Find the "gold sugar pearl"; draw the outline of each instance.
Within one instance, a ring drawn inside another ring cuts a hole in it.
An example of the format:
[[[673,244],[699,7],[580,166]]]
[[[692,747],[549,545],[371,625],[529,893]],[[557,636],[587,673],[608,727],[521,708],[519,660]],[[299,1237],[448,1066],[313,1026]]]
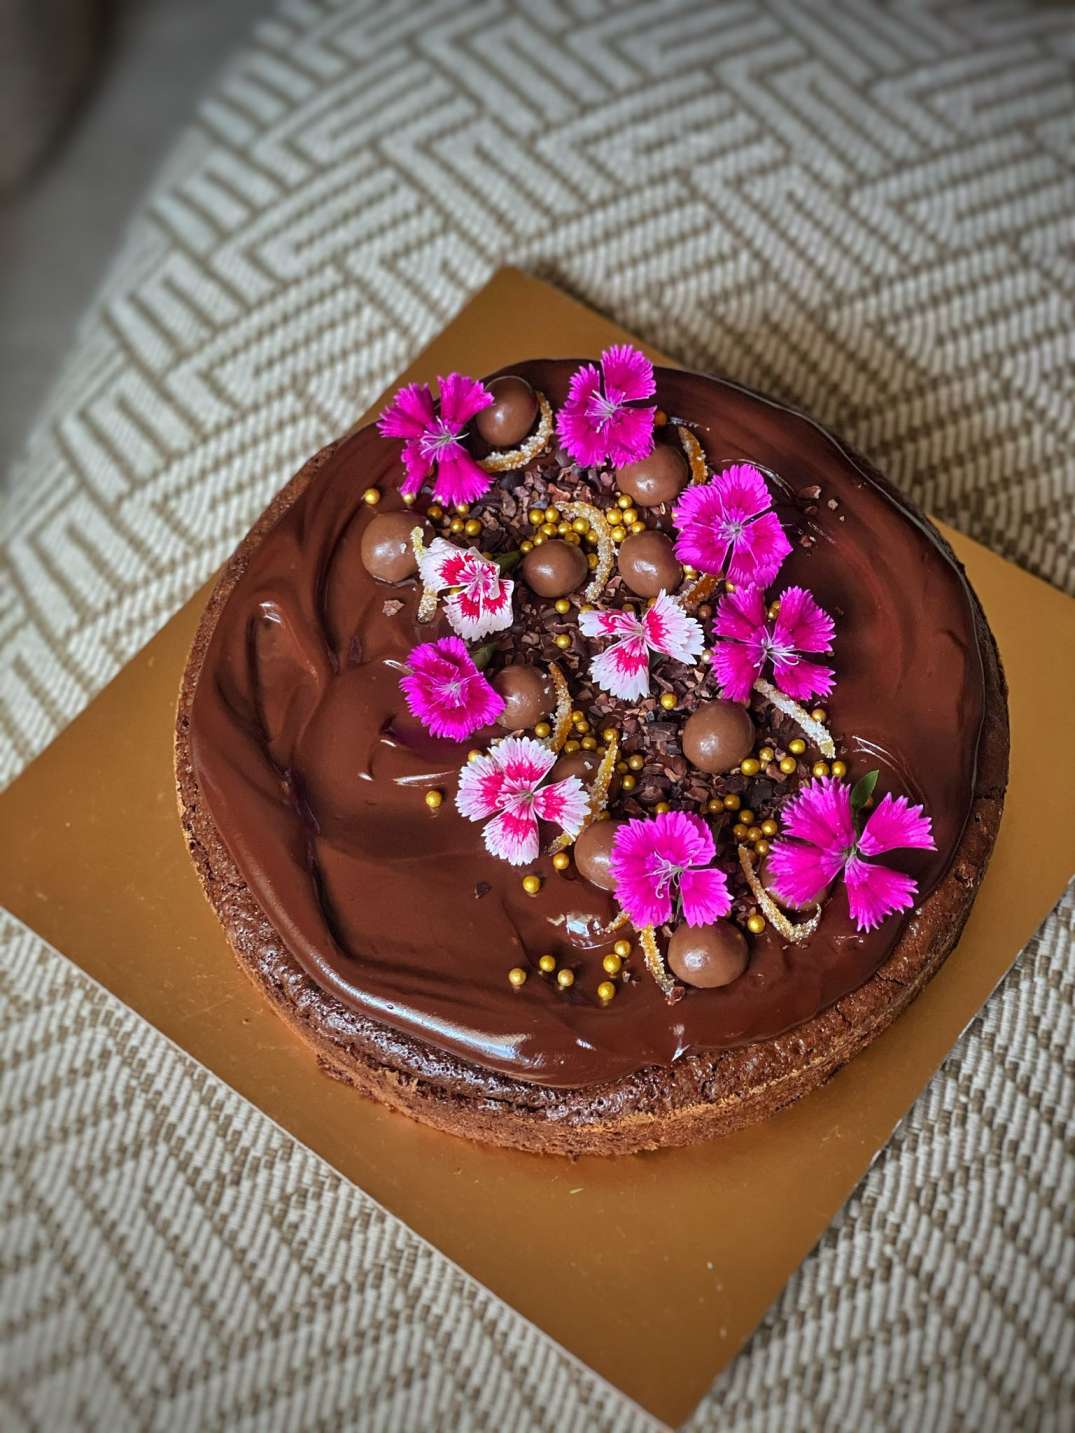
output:
[[[635,754],[628,756],[628,769],[636,772],[642,770],[645,764],[644,757],[640,754]]]
[[[477,749],[470,749],[467,754],[467,762],[471,763],[479,759],[483,753]]]
[[[555,523],[546,522],[540,530],[543,536],[550,538],[558,536],[558,529]]]
[[[551,859],[554,869],[561,871],[567,870],[570,865],[570,858],[565,851],[561,851],[554,854]]]
[[[639,535],[646,532],[647,530],[645,523],[640,520],[637,520],[630,525],[630,532],[634,535]]]
[[[762,839],[757,842],[755,846],[755,850],[760,857],[766,856],[771,849],[769,841]]]
[[[779,761],[779,770],[786,775],[794,774],[797,769],[797,763],[794,757],[790,756],[786,756]]]
[[[527,875],[522,878],[522,888],[527,895],[534,896],[539,893],[542,887],[542,880],[538,875]]]
[[[544,954],[539,957],[538,964],[539,969],[542,973],[551,974],[556,970],[557,964],[556,958],[551,954]]]
[[[626,526],[638,520],[638,514],[636,509],[632,506],[622,509],[621,523]]]
[[[605,973],[611,976],[616,976],[621,972],[623,964],[621,956],[615,953],[610,953],[603,957],[602,966]]]
[[[425,793],[424,802],[430,810],[436,810],[440,808],[443,802],[443,794],[440,790],[432,789]]]
[[[812,773],[815,778],[820,778],[830,776],[830,768],[827,762],[819,760],[812,766]]]
[[[775,757],[775,752],[772,747],[765,746],[759,752],[759,760],[764,765],[771,763]]]
[[[796,756],[804,754],[806,748],[806,742],[800,738],[795,738],[788,742],[788,752]]]
[[[760,934],[766,929],[766,923],[765,918],[756,912],[748,917],[746,922],[747,928],[752,934]]]
[[[414,505],[417,495],[414,493],[401,494],[401,500],[406,507],[410,507]]]
[[[561,968],[557,973],[557,983],[560,988],[565,990],[573,986],[575,979],[574,972],[568,968]]]
[[[625,760],[618,760],[615,768],[616,772],[622,775],[627,773],[628,769],[629,769]]]
[[[554,609],[559,615],[564,615],[571,611],[571,604],[567,598],[561,597],[554,602]]]
[[[369,487],[362,493],[362,500],[366,505],[375,506],[380,503],[382,495],[378,488],[373,487]]]
[[[706,805],[707,812],[714,814],[722,812],[724,809],[722,800],[718,797],[712,797],[707,800]]]
[[[444,509],[440,504],[432,503],[427,510],[427,515],[431,520],[436,521],[440,520],[444,515]]]
[[[581,742],[573,738],[565,742],[563,748],[564,752],[570,754],[581,750]]]
[[[593,736],[587,735],[581,739],[581,745],[584,750],[594,751],[597,747],[597,741]]]
[[[464,532],[465,528],[465,521],[460,517],[454,517],[449,524],[449,529],[451,533],[456,534]]]
[[[633,505],[633,500],[629,495],[622,493],[616,499],[617,506],[622,510],[630,509]]]
[[[457,502],[454,506],[455,513],[465,517],[470,511],[470,504],[465,502]]]
[[[631,942],[625,939],[618,939],[613,946],[613,952],[622,959],[626,959],[630,956],[632,948]]]
[[[616,985],[611,981],[603,981],[598,984],[596,992],[599,999],[606,1004],[610,1002],[616,995]]]
[[[464,525],[464,531],[467,536],[474,537],[480,535],[482,531],[482,523],[477,519],[468,519]]]
[[[531,525],[535,527],[540,527],[545,521],[544,510],[535,508],[529,511],[528,515],[528,519]]]
[[[739,812],[738,819],[741,823],[749,827],[754,823],[754,812],[748,808],[742,808]]]
[[[570,545],[575,546],[581,546],[581,539],[579,535],[573,531],[568,531],[565,536],[564,540]]]
[[[747,835],[747,840],[752,844],[757,844],[763,837],[762,828],[758,825],[749,827]]]
[[[527,977],[527,971],[520,967],[515,967],[508,971],[508,981],[516,989],[520,988],[526,983]]]
[[[662,801],[657,803],[654,809],[657,814],[662,814],[666,813],[671,809],[669,803],[664,801]]]
[[[821,707],[817,707],[812,710],[810,714],[813,720],[822,723],[827,722],[828,716],[827,711]]]
[[[543,533],[538,532],[532,540],[532,547],[537,547],[544,544],[546,539]]]
[[[558,509],[554,506],[548,506],[544,512],[544,522],[548,524],[557,524],[561,519],[561,515]]]
[[[590,732],[591,728],[590,722],[584,717],[582,717],[573,723],[577,731],[581,734],[586,734]]]
[[[724,579],[723,586],[726,593],[734,593],[738,590],[734,582]]]
[[[559,633],[554,638],[554,643],[560,650],[566,650],[572,646],[572,638],[570,634],[564,633]]]
[[[677,699],[673,692],[663,692],[659,698],[660,706],[665,710],[673,710],[677,704]]]
[[[831,774],[837,778],[842,778],[846,776],[848,768],[843,761],[837,760],[831,763]]]
[[[583,517],[577,517],[572,522],[572,527],[575,532],[581,535],[589,532],[590,528],[589,521]]]
[[[602,740],[606,743],[610,743],[617,737],[617,730],[610,726],[603,729],[601,733]]]
[[[541,721],[534,725],[534,734],[539,739],[547,739],[551,734],[551,725],[545,721]]]
[[[774,619],[779,615],[780,609],[780,605],[779,601],[775,601],[770,604],[767,610],[768,619],[772,620]]]
[[[520,550],[524,554],[533,550],[534,544],[530,539],[524,539],[520,544]]]
[[[722,804],[725,810],[732,811],[739,811],[741,804],[741,799],[739,795],[735,794],[730,794],[723,797]]]
[[[732,828],[733,837],[740,842],[746,840],[748,833],[748,827],[741,823],[736,823]]]
[[[760,770],[760,762],[755,758],[750,757],[743,760],[740,765],[740,770],[743,775],[750,777],[758,774]]]
[[[637,783],[637,779],[633,774],[629,773],[622,777],[621,784],[623,791],[630,792],[636,789]]]
[[[617,544],[621,544],[626,539],[627,533],[625,529],[621,526],[616,526],[611,529],[610,534],[612,541]]]
[[[692,566],[688,564],[683,564],[683,574],[686,579],[692,580],[698,577],[698,571]]]
[[[597,553],[592,552],[587,555],[587,565],[592,570],[596,569],[599,561]]]
[[[770,818],[765,820],[761,824],[761,829],[763,836],[770,838],[778,834],[779,828],[778,823],[774,820]]]

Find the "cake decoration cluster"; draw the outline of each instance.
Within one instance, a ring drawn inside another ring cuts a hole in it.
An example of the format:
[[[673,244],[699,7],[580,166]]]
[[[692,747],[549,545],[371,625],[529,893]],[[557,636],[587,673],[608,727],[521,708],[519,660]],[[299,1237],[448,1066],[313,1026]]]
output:
[[[420,586],[420,600],[405,621],[446,623],[451,633],[414,645],[399,683],[410,714],[438,739],[479,742],[460,763],[454,805],[463,818],[481,824],[484,846],[495,858],[523,868],[522,894],[548,900],[544,870],[608,891],[618,912],[599,935],[609,942],[594,990],[579,989],[580,964],[546,950],[508,971],[509,985],[521,992],[532,968],[562,995],[609,1005],[622,985],[636,979],[633,943],[615,933],[633,926],[644,967],[668,999],[728,986],[747,971],[757,939],[808,942],[841,885],[854,929],[863,934],[916,903],[914,876],[878,858],[895,851],[935,850],[929,816],[903,793],[874,794],[879,770],[850,774],[819,700],[837,693],[838,620],[801,584],[778,585],[803,506],[785,479],[748,460],[711,467],[689,417],[660,410],[653,365],[637,350],[621,343],[574,371],[560,409],[517,374],[480,382],[460,374],[402,388],[378,420],[383,437],[401,440],[403,511],[371,515],[362,535],[362,562],[377,581]],[[443,807],[440,789],[425,794],[431,812]],[[363,495],[376,508],[380,489]]]

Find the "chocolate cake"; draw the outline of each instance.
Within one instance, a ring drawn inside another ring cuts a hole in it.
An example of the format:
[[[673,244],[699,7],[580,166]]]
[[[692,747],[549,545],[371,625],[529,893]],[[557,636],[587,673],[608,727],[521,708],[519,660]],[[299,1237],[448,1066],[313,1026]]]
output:
[[[953,949],[980,883],[1001,817],[1008,756],[1006,693],[994,641],[957,559],[931,524],[863,460],[805,416],[726,381],[663,368],[621,345],[593,361],[528,361],[482,382],[457,375],[401,390],[376,423],[320,451],[278,495],[225,567],[198,630],[180,693],[175,754],[180,812],[196,871],[242,965],[332,1075],[396,1109],[449,1132],[538,1152],[611,1154],[699,1141],[763,1119],[822,1082],[894,1021]]]

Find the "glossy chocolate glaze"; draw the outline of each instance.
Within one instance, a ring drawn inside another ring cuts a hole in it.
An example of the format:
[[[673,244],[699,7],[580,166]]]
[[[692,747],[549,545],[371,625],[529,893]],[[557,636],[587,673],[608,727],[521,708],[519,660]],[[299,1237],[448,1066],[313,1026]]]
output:
[[[610,897],[542,860],[544,884],[537,898],[523,894],[519,872],[485,853],[478,827],[459,816],[450,800],[467,746],[432,739],[406,715],[397,682],[410,646],[448,630],[440,622],[417,626],[415,585],[385,586],[368,575],[358,553],[371,512],[358,498],[370,483],[388,492],[379,512],[397,508],[398,446],[368,428],[345,440],[253,553],[213,632],[191,711],[192,760],[203,797],[245,881],[304,971],[346,1005],[465,1059],[526,1081],[561,1087],[591,1086],[651,1065],[668,1065],[686,1051],[725,1048],[781,1034],[864,983],[881,965],[906,924],[897,918],[866,936],[853,931],[841,889],[829,900],[817,934],[800,946],[785,946],[771,930],[752,938],[748,970],[727,988],[689,991],[671,1007],[645,974],[625,985],[607,1008],[594,995],[610,940],[593,932],[614,913]],[[985,686],[971,602],[958,567],[927,525],[874,480],[825,432],[800,415],[727,383],[674,370],[657,370],[657,400],[668,413],[691,421],[713,464],[749,458],[795,491],[819,486],[816,514],[798,521],[812,545],[798,546],[781,571],[780,584],[804,583],[837,618],[837,690],[827,706],[853,776],[880,765],[882,784],[927,804],[939,850],[885,858],[916,876],[924,897],[947,870],[971,807]],[[574,362],[550,360],[514,368],[557,404],[563,399]],[[575,986],[566,994],[536,974],[536,957],[547,950],[576,970]],[[447,792],[442,809],[431,815],[421,794],[433,786]],[[517,992],[505,977],[514,965],[529,966],[532,978]]]

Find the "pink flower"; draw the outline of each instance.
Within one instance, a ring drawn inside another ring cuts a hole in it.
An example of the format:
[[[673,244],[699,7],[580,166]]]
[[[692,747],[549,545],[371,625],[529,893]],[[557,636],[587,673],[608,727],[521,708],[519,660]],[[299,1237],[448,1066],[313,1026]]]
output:
[[[689,926],[706,925],[727,914],[732,906],[725,873],[710,866],[715,854],[714,840],[707,824],[697,815],[684,812],[666,812],[650,818],[630,820],[617,830],[610,857],[610,867],[615,883],[615,897],[636,928],[661,925],[673,918],[675,904],[681,908],[683,918]]]
[[[438,536],[424,552],[420,564],[421,579],[426,589],[437,592],[450,588],[459,589],[443,601],[451,627],[464,639],[475,640],[509,626],[513,619],[512,605],[513,581],[502,577],[499,564],[476,549],[462,549]]]
[[[830,694],[835,676],[831,668],[802,658],[801,653],[830,653],[835,629],[832,618],[818,605],[810,593],[801,587],[790,587],[780,595],[778,616],[770,620],[761,588],[751,587],[721,597],[713,630],[723,640],[713,648],[713,671],[725,697],[740,702],[748,700],[753,683],[761,675],[767,663],[771,663],[776,687],[798,701]]]
[[[617,610],[581,612],[578,619],[579,629],[588,637],[609,636],[619,639],[592,660],[590,671],[593,680],[605,690],[624,701],[639,700],[649,692],[649,659],[652,651],[692,666],[704,645],[703,631],[697,620],[687,615],[673,598],[662,591],[640,618],[630,612]]]
[[[454,636],[415,646],[408,656],[409,674],[401,678],[400,683],[410,712],[436,736],[461,741],[480,728],[494,721],[503,709],[504,701],[474,664],[463,641]]]
[[[930,821],[920,805],[910,805],[906,797],[887,794],[866,820],[860,835],[856,834],[851,787],[833,778],[821,778],[808,783],[783,811],[784,832],[794,840],[775,840],[768,857],[768,872],[775,895],[795,906],[813,905],[836,876],[843,872],[850,913],[859,931],[870,931],[894,912],[912,907],[919,887],[910,876],[865,859],[898,848],[935,849]]]
[[[656,388],[652,363],[637,349],[623,344],[607,348],[601,355],[600,372],[594,364],[585,364],[572,374],[567,400],[558,414],[557,429],[560,441],[573,460],[581,467],[594,467],[607,463],[619,467],[642,459],[652,451],[655,407],[627,406],[655,395]]]
[[[461,813],[472,821],[485,821],[483,840],[492,855],[518,866],[535,860],[539,853],[538,819],[555,823],[574,838],[580,830],[589,808],[588,793],[575,775],[547,786],[541,786],[557,758],[549,747],[534,738],[511,736],[498,741],[488,752],[461,768],[456,803]]]
[[[399,490],[404,494],[418,493],[432,471],[436,473],[432,495],[441,503],[470,503],[483,495],[491,485],[491,476],[483,470],[463,446],[466,422],[493,402],[493,395],[479,382],[456,372],[438,379],[440,396],[438,414],[429,385],[415,383],[402,388],[378,420],[378,429],[385,438],[403,438],[403,462],[407,474]]]
[[[771,510],[771,498],[763,474],[751,464],[736,464],[702,484],[686,487],[672,514],[679,532],[675,552],[680,561],[707,573],[722,574],[733,582],[765,587],[774,581],[782,563],[792,550],[778,517]]]

